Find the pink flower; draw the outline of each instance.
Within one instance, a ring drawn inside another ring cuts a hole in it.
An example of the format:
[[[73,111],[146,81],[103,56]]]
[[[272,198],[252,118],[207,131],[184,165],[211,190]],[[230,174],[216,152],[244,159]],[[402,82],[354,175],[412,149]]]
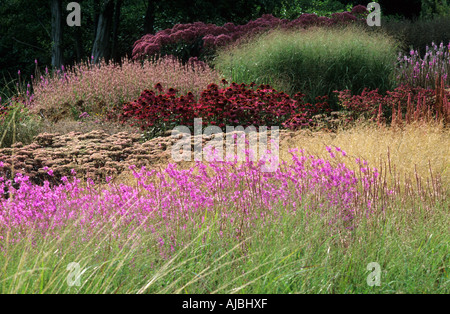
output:
[[[221,46],[226,44],[230,42],[233,39],[229,36],[224,34],[220,34],[215,40],[215,45],[217,46]]]
[[[366,7],[362,5],[358,5],[354,7],[353,8],[351,12],[351,13],[356,16],[361,15],[367,15],[368,13],[368,11]]]
[[[48,172],[46,173],[51,176],[55,175],[54,174],[53,170],[48,168],[46,165],[43,169],[43,170]]]
[[[79,115],[79,118],[85,118],[89,117],[89,114],[87,112],[83,112],[83,113]]]
[[[149,55],[152,55],[158,52],[160,48],[157,44],[150,44],[145,47],[145,53]]]
[[[206,47],[213,47],[215,42],[216,37],[212,35],[205,35],[207,36],[203,37],[203,45]]]

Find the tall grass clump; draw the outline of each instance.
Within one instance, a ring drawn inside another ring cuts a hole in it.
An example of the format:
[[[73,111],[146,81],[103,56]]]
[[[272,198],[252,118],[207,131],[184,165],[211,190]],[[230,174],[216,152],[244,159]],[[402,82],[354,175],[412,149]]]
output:
[[[327,95],[331,97],[334,90],[348,89],[361,92],[364,88],[378,88],[382,92],[392,88],[392,76],[397,54],[397,42],[389,36],[378,33],[369,33],[361,28],[353,27],[342,27],[340,28],[312,28],[305,30],[288,31],[276,30],[247,42],[219,52],[215,62],[216,68],[237,82],[250,82],[270,84],[277,89],[292,94],[299,92],[306,93],[310,101],[319,96]]]
[[[274,173],[262,173],[262,163],[255,164],[246,159],[244,163],[212,161],[207,165],[200,163],[188,170],[181,170],[172,164],[160,171],[132,168],[135,181],[132,185],[117,184],[111,181],[106,185],[98,185],[89,180],[83,182],[74,176],[55,186],[47,181],[43,186],[32,185],[27,176],[17,173],[14,184],[0,176],[0,188],[7,191],[0,199],[0,287],[0,293],[310,293],[448,293],[448,192],[438,176],[430,177],[429,186],[414,181],[410,174],[395,181],[405,180],[407,189],[386,186],[386,168],[374,168],[366,162],[359,163],[358,171],[352,171],[345,165],[356,161],[339,147],[327,147],[327,157],[319,158],[299,150],[291,150],[291,162],[282,164]],[[382,269],[381,286],[372,287],[367,284],[367,264],[377,261]],[[74,286],[77,270],[70,271],[72,263],[79,263],[80,284]]]
[[[449,170],[450,160],[450,133],[442,125],[413,123],[400,128],[392,128],[379,127],[374,123],[361,123],[349,129],[340,130],[336,133],[300,131],[280,143],[280,160],[287,160],[291,157],[285,152],[287,148],[302,148],[314,155],[320,154],[324,145],[340,147],[349,154],[347,155],[365,159],[369,164],[379,167],[384,166],[391,169],[387,172],[387,179],[392,182],[395,174],[401,177],[412,171],[421,180],[425,182],[430,172],[430,165],[434,174],[441,176],[444,186],[450,186],[450,174]],[[346,165],[353,170],[357,171],[357,163],[350,163]]]
[[[34,95],[34,111],[45,110],[61,108],[62,104],[67,104],[75,110],[80,106],[87,112],[101,112],[137,98],[144,89],[152,89],[158,82],[165,88],[173,88],[184,94],[191,92],[196,96],[210,84],[214,82],[219,83],[221,77],[204,63],[193,61],[187,64],[183,65],[172,57],[166,57],[153,62],[149,60],[141,62],[135,62],[124,58],[121,65],[102,62],[100,64],[80,63],[71,68],[42,75],[36,77],[33,85]]]
[[[37,135],[41,125],[38,118],[30,114],[29,110],[23,103],[11,103],[4,106],[0,106],[0,148],[9,147],[14,144],[20,142],[23,144],[29,144],[35,135]]]

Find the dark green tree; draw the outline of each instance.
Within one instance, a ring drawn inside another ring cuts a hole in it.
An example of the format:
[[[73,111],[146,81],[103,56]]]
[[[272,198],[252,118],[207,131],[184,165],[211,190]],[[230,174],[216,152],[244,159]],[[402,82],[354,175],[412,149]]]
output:
[[[52,33],[51,31],[52,47],[52,67],[60,68],[63,63],[62,40],[63,32],[62,34],[63,29],[62,18],[62,0],[51,0],[51,27]]]

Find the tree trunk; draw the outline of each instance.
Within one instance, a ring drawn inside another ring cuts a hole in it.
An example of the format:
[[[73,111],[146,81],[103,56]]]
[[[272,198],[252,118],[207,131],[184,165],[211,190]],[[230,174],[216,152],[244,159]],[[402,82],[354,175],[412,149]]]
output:
[[[51,14],[52,32],[51,37],[52,35],[52,66],[58,69],[62,67],[63,61],[63,57],[61,45],[62,45],[62,0],[52,0],[51,5]]]
[[[123,1],[124,0],[116,0],[116,2],[114,12],[113,36],[113,38],[111,50],[111,58],[116,62],[120,62],[120,58],[118,55],[117,50],[118,32],[120,20],[120,12]]]
[[[144,34],[153,34],[154,32],[155,11],[156,9],[156,0],[148,0],[148,3],[144,21]]]
[[[111,32],[111,26],[113,17],[114,9],[114,0],[105,0],[98,19],[98,23],[96,33],[92,50],[93,62],[95,63],[99,63],[101,59],[109,60],[109,51]]]
[[[96,34],[97,30],[100,11],[100,0],[94,0],[93,11],[93,15],[94,21],[93,26],[94,24],[93,35],[94,40],[96,38]]]
[[[74,42],[75,47],[76,59],[77,62],[81,62],[82,59],[84,55],[83,47],[82,42],[82,36],[81,27],[76,27],[74,36],[75,44]]]

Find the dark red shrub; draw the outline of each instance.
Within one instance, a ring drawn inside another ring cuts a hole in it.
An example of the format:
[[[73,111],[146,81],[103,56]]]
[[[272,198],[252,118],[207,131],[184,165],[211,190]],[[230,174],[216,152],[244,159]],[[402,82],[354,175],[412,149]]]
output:
[[[419,87],[413,87],[402,85],[392,91],[388,91],[386,95],[380,95],[377,89],[370,91],[366,89],[359,95],[351,95],[351,91],[347,90],[341,91],[336,91],[341,106],[349,113],[352,118],[356,119],[362,116],[374,120],[381,122],[397,122],[404,121],[409,122],[423,120],[439,119],[440,114],[442,118],[447,119],[448,104],[447,100],[450,95],[450,91],[441,92],[441,101],[436,101],[436,89],[426,89]]]
[[[361,5],[355,5],[357,6],[353,7],[351,12],[353,16],[354,16],[360,19],[366,19],[369,13],[369,12],[365,6]]]
[[[303,103],[304,94],[297,94],[291,97],[283,92],[279,92],[267,85],[261,85],[255,89],[255,84],[237,84],[233,82],[227,86],[228,82],[222,81],[225,87],[221,88],[215,84],[210,84],[207,89],[202,92],[197,102],[192,93],[178,97],[175,90],[169,89],[163,94],[161,84],[154,85],[159,94],[146,89],[137,100],[124,104],[119,118],[124,122],[129,121],[140,126],[144,130],[153,129],[156,133],[171,129],[179,125],[193,126],[195,118],[201,118],[204,125],[216,125],[222,128],[226,126],[241,126],[246,127],[252,125],[256,127],[263,126],[279,126],[292,129],[296,129],[306,126],[311,126],[311,117],[320,113],[326,113],[330,111],[327,101],[327,97],[318,97],[315,104]]]

